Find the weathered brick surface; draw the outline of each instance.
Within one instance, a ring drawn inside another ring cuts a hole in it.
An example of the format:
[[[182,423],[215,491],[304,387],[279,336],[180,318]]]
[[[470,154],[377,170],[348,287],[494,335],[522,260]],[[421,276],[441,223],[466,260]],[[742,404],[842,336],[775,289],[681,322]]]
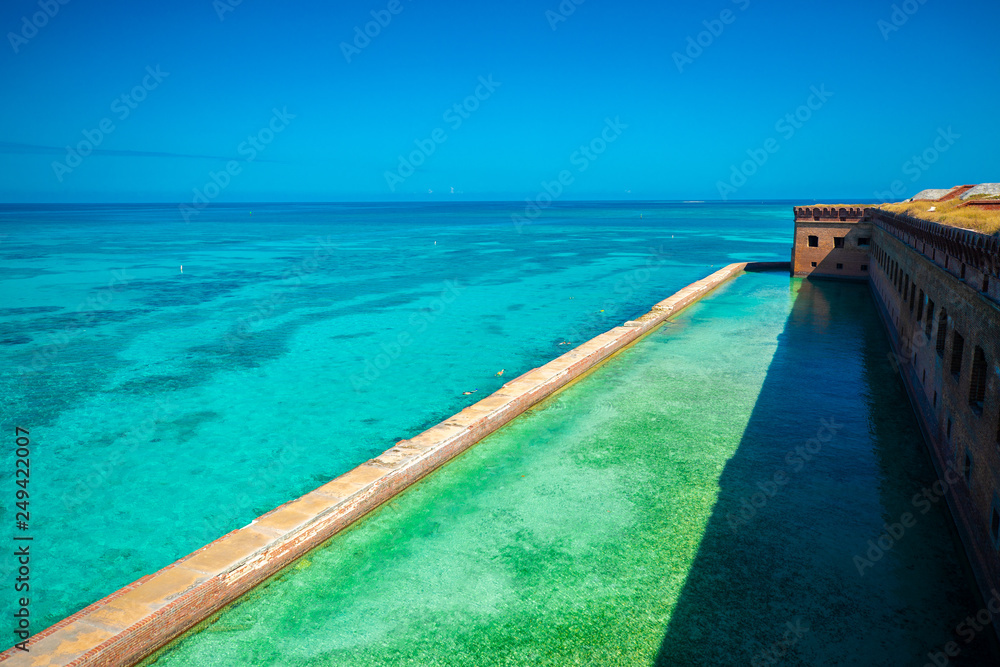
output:
[[[994,506],[1000,510],[1000,309],[994,284],[983,293],[983,273],[966,266],[966,281],[959,278],[962,262],[941,252],[922,253],[923,245],[912,238],[901,238],[878,227],[874,235],[872,286],[897,349],[901,371],[914,400],[916,411],[927,433],[938,473],[948,486],[947,497],[981,587],[988,600],[992,589],[1000,590],[1000,554],[990,526]],[[982,408],[970,404],[976,349],[981,349],[985,356],[986,390]],[[964,339],[959,374],[951,371],[957,333]],[[966,453],[972,461],[970,481],[964,479]],[[943,350],[937,348],[945,312]]]
[[[792,262],[792,273],[797,276],[807,276],[867,279],[869,267],[868,255],[869,245],[863,245],[863,241],[871,238],[871,225],[864,221],[864,208],[796,207]],[[835,247],[835,237],[844,239],[842,248]],[[817,237],[816,248],[809,245],[809,237]]]
[[[150,576],[141,579],[31,638],[29,654],[12,649],[0,654],[0,662],[14,666],[109,666],[134,664],[269,577],[526,410],[586,373],[719,285],[742,272],[746,264],[733,264],[687,287],[632,322],[602,334],[541,367],[517,377],[495,393],[411,439],[400,442],[376,458],[301,497],[283,505]]]
[[[821,268],[835,261],[823,234],[840,235],[852,228],[872,240],[864,261],[872,290],[895,348],[893,362],[899,366],[940,477],[948,491],[946,497],[985,599],[1000,588],[1000,553],[991,526],[994,507],[1000,510],[1000,267],[1000,239],[874,209],[865,209],[862,215],[834,215],[833,209],[797,208],[793,264],[796,275],[834,275],[829,270],[817,271],[807,263],[816,261]],[[982,406],[971,404],[976,349],[983,352],[986,383]],[[951,372],[957,332],[962,339],[960,373]],[[937,350],[942,311],[945,315],[943,349]],[[820,248],[806,248],[808,235],[820,235]],[[967,453],[972,464],[968,482],[964,474]]]

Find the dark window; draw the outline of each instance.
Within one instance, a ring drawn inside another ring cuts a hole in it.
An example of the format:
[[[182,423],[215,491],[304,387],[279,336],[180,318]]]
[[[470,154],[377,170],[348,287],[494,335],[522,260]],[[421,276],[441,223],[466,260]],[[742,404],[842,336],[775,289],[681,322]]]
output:
[[[943,356],[945,350],[947,333],[947,313],[945,309],[941,309],[938,321],[938,328],[936,350],[939,356]]]
[[[966,266],[964,263],[961,265],[960,272],[960,277],[963,281],[966,277]]]
[[[909,277],[908,275],[904,275],[903,282],[902,290],[902,294],[903,302],[907,302],[909,289],[910,288]]]
[[[819,240],[818,236],[809,236],[808,239],[808,246],[811,247],[818,247],[819,245]]]
[[[962,367],[962,359],[964,352],[964,337],[956,330],[953,334],[952,353],[950,366],[951,372],[956,379],[960,376]]]
[[[922,321],[924,309],[925,303],[925,296],[923,290],[920,290],[917,308],[916,321],[918,322]]]
[[[934,302],[928,299],[927,314],[925,333],[928,338],[931,336],[933,325],[933,318],[935,305]]]
[[[858,240],[858,246],[869,246],[870,244],[870,238],[864,237],[859,237]]]
[[[817,262],[813,261],[815,262],[811,262],[811,266],[815,268],[816,266],[817,268]]]
[[[844,245],[845,237],[834,237],[834,247],[837,248],[844,248]]]
[[[933,405],[935,409],[937,406],[937,400],[938,396],[936,391],[935,390],[933,400]]]
[[[949,417],[947,421],[946,439],[950,442],[952,433],[952,429],[953,423],[951,418]]]
[[[967,483],[971,486],[973,462],[970,452],[966,450],[964,461],[963,471],[963,475]]]
[[[914,309],[916,298],[916,288],[915,284],[911,284],[910,295],[909,299],[910,303],[910,312],[912,313]]]
[[[984,293],[988,293],[989,289],[989,275],[985,274],[983,277],[982,290]]]
[[[866,272],[868,271],[868,265],[864,264],[862,264],[861,267],[861,271]]]
[[[843,269],[843,264],[841,263],[836,264],[836,266],[837,270]]]
[[[970,405],[978,414],[982,414],[985,397],[987,381],[987,365],[984,351],[981,347],[976,346],[974,351],[969,401]]]
[[[995,506],[992,510],[991,524],[990,528],[991,536],[995,543],[1000,539],[1000,513]]]

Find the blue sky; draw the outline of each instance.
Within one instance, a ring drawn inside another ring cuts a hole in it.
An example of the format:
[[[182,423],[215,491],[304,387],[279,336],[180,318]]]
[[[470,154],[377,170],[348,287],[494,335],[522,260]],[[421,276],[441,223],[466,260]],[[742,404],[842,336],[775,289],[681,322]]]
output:
[[[12,0],[0,10],[0,71],[4,93],[0,113],[0,202],[187,202],[202,196],[215,201],[519,200],[561,186],[563,199],[660,199],[871,198],[896,186],[902,198],[926,187],[1000,180],[1000,93],[993,84],[1000,73],[1000,4],[992,0],[882,2],[870,0],[779,1],[723,0],[676,3],[629,0],[509,0],[499,3],[417,0],[286,1],[186,0],[158,3],[69,0]]]

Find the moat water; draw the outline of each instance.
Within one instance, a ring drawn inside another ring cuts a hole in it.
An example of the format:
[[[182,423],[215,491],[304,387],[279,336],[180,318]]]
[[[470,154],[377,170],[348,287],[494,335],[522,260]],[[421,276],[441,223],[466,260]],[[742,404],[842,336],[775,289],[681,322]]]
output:
[[[559,204],[528,225],[515,227],[510,216],[524,213],[524,204],[211,206],[186,225],[175,206],[0,207],[0,420],[10,437],[1,448],[5,470],[14,470],[14,427],[28,428],[31,440],[32,631],[40,630],[335,477],[495,390],[506,380],[546,362],[574,345],[640,313],[675,291],[733,260],[787,260],[791,236],[791,202],[747,205],[663,204]],[[14,480],[0,508],[0,537],[12,544]],[[0,578],[17,570],[13,549],[0,553]],[[16,597],[0,595],[0,614],[10,619]]]
[[[771,665],[925,665],[954,641],[961,651],[949,665],[996,664],[989,638],[961,623],[979,610],[943,503],[922,502],[918,496],[935,478],[902,386],[888,360],[888,344],[867,285],[793,280],[785,274],[747,274],[722,288],[583,380],[512,423],[341,534],[156,657],[157,667],[224,665]]]

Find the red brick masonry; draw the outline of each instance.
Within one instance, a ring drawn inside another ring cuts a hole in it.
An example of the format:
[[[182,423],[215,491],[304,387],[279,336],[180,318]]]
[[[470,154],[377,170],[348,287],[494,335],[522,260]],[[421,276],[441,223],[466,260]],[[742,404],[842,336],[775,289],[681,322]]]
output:
[[[12,649],[0,654],[0,662],[15,667],[132,665],[206,618],[497,429],[661,325],[665,320],[749,267],[745,264],[732,264],[655,305],[649,313],[598,336],[541,367],[512,380],[495,393],[411,439],[402,441],[376,458],[297,499],[283,505],[163,569],[141,579],[29,639],[30,653]]]

